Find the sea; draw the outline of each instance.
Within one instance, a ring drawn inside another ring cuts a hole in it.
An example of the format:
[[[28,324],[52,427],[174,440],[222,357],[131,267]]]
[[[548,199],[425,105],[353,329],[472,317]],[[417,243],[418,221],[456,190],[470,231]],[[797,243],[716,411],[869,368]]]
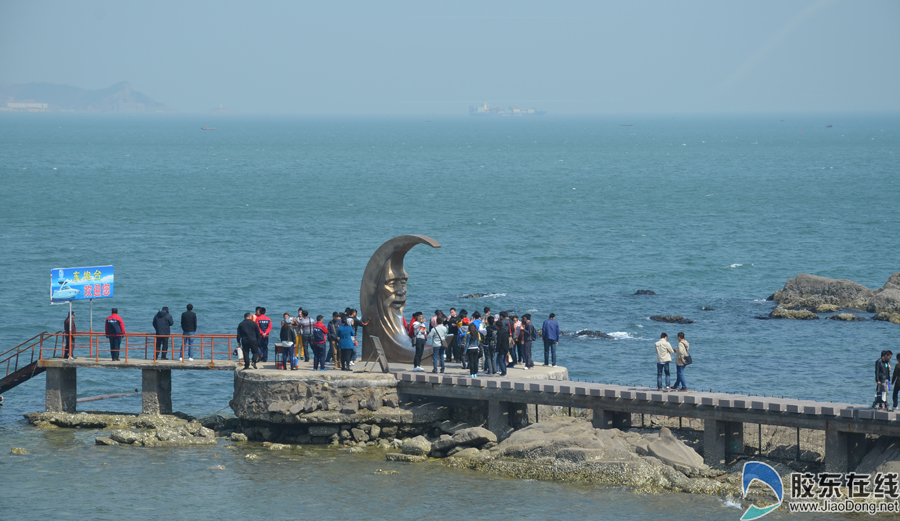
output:
[[[442,247],[417,246],[405,257],[409,291],[406,312],[458,309],[530,312],[537,325],[554,312],[563,332],[601,331],[615,338],[564,337],[557,356],[573,380],[655,386],[655,340],[684,331],[695,362],[685,371],[689,388],[865,404],[873,400],[873,363],[884,348],[900,352],[900,326],[884,322],[763,320],[775,305],[765,299],[799,273],[852,280],[875,289],[900,269],[900,114],[792,114],[482,118],[454,117],[380,117],[120,116],[6,113],[0,121],[0,353],[41,332],[61,330],[68,307],[49,305],[52,268],[114,265],[114,297],[75,303],[77,329],[101,329],[111,307],[117,307],[129,332],[152,332],[151,318],[164,305],[177,315],[192,302],[201,333],[232,333],[245,312],[262,305],[273,318],[301,307],[321,315],[359,305],[359,284],[368,259],[383,242],[400,234],[425,234]],[[43,410],[44,378],[40,376],[6,393],[0,411],[0,505],[3,519],[263,519],[497,519],[646,519],[650,518],[739,519],[745,507],[733,498],[638,494],[618,487],[518,480],[425,464],[391,463],[376,454],[350,454],[328,446],[274,454],[257,447],[230,449],[230,441],[203,448],[147,449],[96,446],[96,430],[36,430],[21,415]],[[173,373],[173,408],[192,415],[228,414],[233,380],[228,372]],[[141,386],[138,372],[78,370],[78,397],[127,392]],[[139,394],[80,405],[80,409],[139,413]],[[680,325],[650,321],[650,315],[683,315],[694,323]],[[27,456],[10,455],[11,447],[26,448]]]

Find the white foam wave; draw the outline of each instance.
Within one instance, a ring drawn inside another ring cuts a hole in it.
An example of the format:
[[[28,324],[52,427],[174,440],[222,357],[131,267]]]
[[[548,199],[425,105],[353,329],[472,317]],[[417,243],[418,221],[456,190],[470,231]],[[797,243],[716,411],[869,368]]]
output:
[[[745,266],[744,264],[740,263],[734,263],[726,267],[729,269],[734,269],[739,268]],[[752,264],[749,264],[750,267],[754,267],[754,264],[750,263]]]
[[[610,336],[618,340],[629,339],[637,339],[636,335],[628,332],[612,332],[607,334],[611,335]]]
[[[743,510],[743,507],[740,500],[730,496],[723,501],[722,506],[728,508],[735,508],[739,510]]]

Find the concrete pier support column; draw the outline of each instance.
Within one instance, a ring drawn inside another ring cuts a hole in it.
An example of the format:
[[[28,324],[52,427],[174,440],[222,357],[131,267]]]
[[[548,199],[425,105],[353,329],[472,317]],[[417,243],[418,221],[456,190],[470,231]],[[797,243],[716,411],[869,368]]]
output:
[[[172,388],[171,383],[171,370],[142,369],[142,412],[146,414],[172,414],[172,409],[171,392]]]
[[[844,473],[854,469],[866,454],[866,438],[865,434],[841,432],[829,424],[826,425],[825,455],[824,459],[827,472],[835,472]]]
[[[743,439],[743,422],[731,422],[708,419],[704,421],[704,462],[708,465],[721,465],[725,463],[727,454],[738,454],[743,453],[744,446]]]
[[[502,433],[509,427],[509,404],[498,400],[488,400],[488,422],[487,429],[499,436]]]
[[[603,429],[614,428],[623,429],[627,429],[631,427],[631,414],[629,413],[617,412],[609,411],[597,408],[593,408],[592,424],[594,428]]]
[[[46,412],[59,412],[76,413],[77,385],[77,381],[76,368],[72,367],[67,368],[51,367],[46,369],[46,383],[45,408]]]

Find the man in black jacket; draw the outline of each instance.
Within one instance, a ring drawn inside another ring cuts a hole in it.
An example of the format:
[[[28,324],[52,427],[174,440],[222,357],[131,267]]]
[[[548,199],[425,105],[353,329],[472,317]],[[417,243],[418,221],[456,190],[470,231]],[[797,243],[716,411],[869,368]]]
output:
[[[256,370],[259,357],[257,341],[259,334],[258,326],[256,322],[252,320],[252,313],[245,313],[243,321],[238,325],[237,332],[237,346],[243,350],[244,369],[248,369],[251,364],[250,355],[252,351],[252,367]]]
[[[884,350],[881,357],[877,360],[875,365],[876,393],[875,400],[872,406],[874,408],[887,408],[887,392],[889,388],[891,372],[889,363],[893,353],[889,350]],[[887,409],[892,411],[894,409]]]
[[[174,320],[170,314],[168,308],[164,306],[155,316],[153,320],[153,327],[157,336],[156,341],[156,346],[154,360],[158,355],[161,360],[166,360],[167,358],[169,335],[172,333],[170,327],[174,324]]]
[[[181,318],[181,326],[184,336],[182,350],[182,355],[178,361],[182,361],[185,347],[187,348],[188,360],[193,361],[192,349],[193,345],[193,336],[197,329],[197,320],[196,313],[192,312],[193,306],[189,303],[186,307],[187,311],[182,313]]]
[[[524,325],[523,324],[524,332],[524,362],[526,370],[531,369],[534,365],[532,358],[532,342],[538,337],[534,326],[531,321],[531,315],[526,313],[523,317]]]

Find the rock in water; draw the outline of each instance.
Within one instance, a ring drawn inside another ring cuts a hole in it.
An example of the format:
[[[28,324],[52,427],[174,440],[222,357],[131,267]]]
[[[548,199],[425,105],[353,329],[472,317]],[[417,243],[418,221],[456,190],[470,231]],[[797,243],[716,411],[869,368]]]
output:
[[[869,302],[867,307],[867,311],[875,313],[882,312],[896,313],[900,312],[900,289],[887,288],[879,291]]]
[[[881,312],[872,317],[872,320],[879,321],[887,321],[896,324],[900,325],[900,313],[895,313]]]
[[[403,441],[402,452],[404,454],[416,456],[427,456],[431,451],[432,447],[430,442],[423,436],[417,436],[417,437],[405,440]]]
[[[849,321],[863,321],[864,319],[853,314],[849,313],[841,313],[827,317],[828,320]]]
[[[859,309],[866,309],[871,298],[875,295],[874,291],[860,284],[844,279],[833,279],[807,274],[799,274],[794,278],[788,280],[783,288],[774,294],[772,298],[782,306],[795,306],[815,308],[823,304],[831,304],[835,306]]]
[[[654,291],[650,290],[637,290],[635,294],[636,295],[656,295],[656,293]]]
[[[661,322],[672,323],[685,324],[689,324],[693,323],[693,320],[687,319],[685,317],[677,315],[655,315],[650,317],[650,320]]]
[[[815,310],[818,313],[831,313],[839,311],[839,307],[831,304],[822,304],[817,306]]]
[[[702,309],[700,310],[705,311],[714,311],[714,308],[709,306],[705,306],[700,308]]]
[[[779,306],[770,313],[769,317],[772,318],[795,319],[800,320],[816,320],[820,317],[815,313],[808,310],[789,310]]]
[[[23,448],[19,447],[13,447],[10,452],[10,454],[19,455],[28,455],[28,451]]]
[[[242,433],[236,433],[236,432],[231,434],[231,440],[234,442],[244,442],[248,441],[248,439],[246,435]]]

